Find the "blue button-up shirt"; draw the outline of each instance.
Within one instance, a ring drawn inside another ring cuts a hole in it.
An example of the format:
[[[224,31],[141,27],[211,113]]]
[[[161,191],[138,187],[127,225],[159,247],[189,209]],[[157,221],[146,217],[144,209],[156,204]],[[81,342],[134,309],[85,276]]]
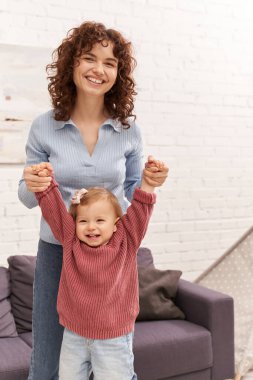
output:
[[[55,121],[52,110],[36,118],[32,124],[26,146],[26,166],[49,161],[54,169],[54,174],[65,203],[68,208],[70,200],[75,190],[83,187],[88,188],[94,186],[104,187],[116,194],[124,213],[132,197],[135,187],[140,184],[142,165],[142,143],[140,131],[136,124],[130,120],[130,129],[124,129],[122,125],[118,120],[110,119],[106,120],[100,128],[97,143],[91,156],[86,148],[79,130],[72,121]],[[23,178],[19,181],[19,198],[26,207],[32,208],[38,205],[34,193],[28,191]],[[60,244],[53,236],[50,228],[42,217],[41,221],[40,238],[48,243]]]

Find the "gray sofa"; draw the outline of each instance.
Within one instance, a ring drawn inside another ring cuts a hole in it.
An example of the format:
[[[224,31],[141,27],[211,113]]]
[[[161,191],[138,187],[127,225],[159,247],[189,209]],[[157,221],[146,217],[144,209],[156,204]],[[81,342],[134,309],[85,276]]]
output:
[[[233,299],[228,296],[180,279],[178,283],[177,293],[173,300],[185,315],[185,319],[137,321],[135,325],[134,345],[135,363],[135,370],[138,376],[138,380],[222,380],[234,377]],[[31,321],[32,289],[33,275],[36,257],[28,256],[14,256],[9,259],[9,269],[0,267],[0,380],[27,380],[32,344]],[[153,260],[150,250],[142,247],[138,253],[138,266],[153,266]]]

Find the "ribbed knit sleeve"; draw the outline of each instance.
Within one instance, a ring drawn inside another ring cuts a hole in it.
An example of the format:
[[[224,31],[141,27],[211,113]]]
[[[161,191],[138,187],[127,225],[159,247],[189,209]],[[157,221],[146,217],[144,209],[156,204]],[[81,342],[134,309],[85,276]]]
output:
[[[132,203],[127,210],[127,212],[122,218],[122,223],[126,231],[127,231],[128,239],[133,249],[137,250],[140,246],[141,242],[145,235],[151,215],[153,210],[153,206],[156,201],[156,194],[152,193],[148,193],[144,191],[137,187],[134,192],[133,199]]]
[[[34,193],[39,203],[43,216],[49,225],[56,239],[60,241],[63,244],[66,240],[68,238],[73,236],[75,232],[75,223],[71,215],[68,213],[60,192],[56,181],[53,178],[50,185],[45,191]]]

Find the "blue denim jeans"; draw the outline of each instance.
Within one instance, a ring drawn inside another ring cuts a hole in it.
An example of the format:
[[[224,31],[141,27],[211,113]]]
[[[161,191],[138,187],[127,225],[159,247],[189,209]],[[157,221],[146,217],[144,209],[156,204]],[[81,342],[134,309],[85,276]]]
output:
[[[56,308],[56,304],[60,277],[62,264],[62,246],[58,245],[50,244],[40,240],[39,242],[35,272],[33,310],[33,348],[28,380],[58,380],[59,360],[61,346],[63,333],[63,327],[59,324],[59,320]]]
[[[106,339],[102,340],[98,339],[87,339],[65,328],[63,338],[60,360],[60,380],[88,380],[92,369],[94,376],[94,380],[137,380],[136,374],[134,373],[132,343],[133,345],[133,333],[129,333],[125,335],[111,339]]]

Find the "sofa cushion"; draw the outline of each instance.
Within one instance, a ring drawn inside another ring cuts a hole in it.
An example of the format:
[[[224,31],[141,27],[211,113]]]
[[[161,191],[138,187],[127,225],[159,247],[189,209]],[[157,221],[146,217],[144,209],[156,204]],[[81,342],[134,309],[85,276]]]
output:
[[[10,274],[7,268],[1,267],[0,268],[0,338],[7,337],[15,337],[17,336],[17,332],[15,323],[13,315],[11,311],[11,305],[9,297],[10,295]]]
[[[143,375],[137,379],[142,380],[164,379],[175,376],[211,368],[213,359],[212,354],[212,346],[211,335],[209,331],[203,327],[194,324],[185,320],[170,320],[168,321],[148,321],[136,322],[135,326],[134,341],[135,369],[136,373],[140,373]]]
[[[137,320],[151,320],[174,319],[184,319],[185,317],[183,312],[174,304],[173,300],[176,295],[179,279],[182,273],[181,271],[175,270],[160,270],[150,266],[146,267],[138,267],[139,287],[139,295],[140,311]]]
[[[137,263],[138,267],[141,266],[145,266],[143,267],[149,266],[153,266],[154,268],[154,264],[152,254],[150,249],[142,247],[140,247],[137,253]]]
[[[32,347],[32,332],[28,332],[20,334],[19,333],[19,337],[30,347]]]
[[[210,380],[212,377],[212,371],[210,367],[209,369],[198,371],[197,372],[187,373],[187,375],[183,374],[182,376],[168,377],[161,379],[164,380],[203,380]],[[139,377],[138,380],[146,380],[141,377]]]
[[[31,348],[23,341],[18,337],[14,338],[1,338],[0,351],[0,380],[27,380],[28,374],[28,370],[30,362],[31,354]]]
[[[34,273],[36,260],[36,256],[20,255],[10,256],[8,259],[11,282],[11,300],[12,310],[16,324],[17,329],[18,333],[26,332],[32,330],[32,315],[33,293],[33,287]]]

